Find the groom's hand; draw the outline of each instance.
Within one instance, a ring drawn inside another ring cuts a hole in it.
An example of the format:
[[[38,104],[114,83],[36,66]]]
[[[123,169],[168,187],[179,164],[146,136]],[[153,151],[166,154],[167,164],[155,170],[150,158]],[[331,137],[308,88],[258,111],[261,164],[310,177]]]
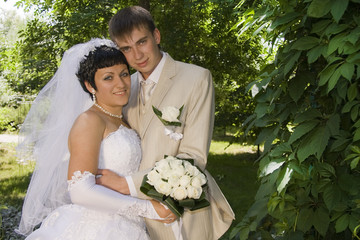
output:
[[[96,180],[96,184],[98,184],[123,194],[128,195],[130,194],[130,191],[127,182],[125,178],[120,176],[112,171],[107,169],[98,169],[97,174]]]

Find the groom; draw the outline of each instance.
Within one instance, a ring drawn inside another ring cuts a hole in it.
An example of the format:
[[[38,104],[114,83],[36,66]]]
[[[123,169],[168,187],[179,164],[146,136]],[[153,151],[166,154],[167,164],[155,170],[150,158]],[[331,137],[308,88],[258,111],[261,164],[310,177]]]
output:
[[[132,75],[132,87],[129,102],[124,111],[125,117],[131,127],[136,130],[141,139],[142,147],[142,160],[138,174],[123,178],[105,170],[99,170],[103,176],[97,182],[120,192],[141,198],[148,198],[139,191],[143,177],[150,168],[154,167],[156,161],[160,160],[166,155],[194,159],[196,165],[202,169],[206,167],[207,157],[212,136],[214,117],[214,91],[211,73],[207,69],[173,60],[170,55],[161,51],[159,47],[161,36],[159,31],[156,27],[149,12],[141,7],[135,6],[120,10],[110,21],[109,30],[110,36],[124,54],[129,64],[138,71]],[[193,212],[185,211],[183,218],[182,236],[184,240],[218,239],[226,232],[234,218],[234,214],[213,178],[206,171],[209,185],[208,198],[211,206]],[[173,133],[165,132],[165,127],[153,112],[152,106],[161,110],[166,107],[183,108],[180,118],[181,126],[175,128]],[[160,222],[146,219],[147,228],[152,239],[170,240],[175,238],[172,228]]]

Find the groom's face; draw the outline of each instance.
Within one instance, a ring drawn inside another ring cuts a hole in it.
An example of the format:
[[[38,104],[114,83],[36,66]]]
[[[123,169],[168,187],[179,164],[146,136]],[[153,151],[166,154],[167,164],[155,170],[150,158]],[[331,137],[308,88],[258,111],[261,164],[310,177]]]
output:
[[[156,67],[160,61],[162,56],[160,50],[158,46],[160,43],[160,33],[158,29],[155,29],[154,32],[150,32],[147,28],[143,27],[138,28],[134,28],[130,34],[122,38],[116,39],[116,43],[125,56],[130,66],[137,70],[143,75],[146,80]]]

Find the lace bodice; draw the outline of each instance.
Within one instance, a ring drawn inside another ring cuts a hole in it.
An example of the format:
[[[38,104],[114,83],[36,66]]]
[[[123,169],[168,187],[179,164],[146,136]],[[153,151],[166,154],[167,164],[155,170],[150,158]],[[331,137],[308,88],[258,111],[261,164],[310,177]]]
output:
[[[113,171],[122,176],[132,175],[131,174],[137,171],[140,164],[141,158],[141,149],[140,140],[138,136],[134,130],[125,127],[121,125],[118,130],[109,134],[102,142],[100,150],[99,163],[99,169],[109,169]]]

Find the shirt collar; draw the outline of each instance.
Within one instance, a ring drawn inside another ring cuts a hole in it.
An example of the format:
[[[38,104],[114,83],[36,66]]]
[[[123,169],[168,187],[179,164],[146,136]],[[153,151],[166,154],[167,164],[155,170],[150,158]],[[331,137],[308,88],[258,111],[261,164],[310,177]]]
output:
[[[162,53],[162,57],[159,63],[154,70],[147,79],[146,82],[149,83],[152,81],[153,82],[156,84],[158,83],[159,79],[165,63],[167,55],[168,54],[164,52],[160,52]],[[141,73],[139,71],[138,76],[139,84],[141,81],[145,81]]]

